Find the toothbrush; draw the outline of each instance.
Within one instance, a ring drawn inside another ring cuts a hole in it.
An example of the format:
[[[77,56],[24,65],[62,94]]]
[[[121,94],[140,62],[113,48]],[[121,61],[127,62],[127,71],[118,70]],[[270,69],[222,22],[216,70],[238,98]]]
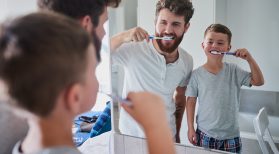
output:
[[[236,53],[234,52],[220,52],[216,50],[211,50],[210,53],[216,55],[236,55]]]
[[[172,40],[175,38],[172,36],[167,36],[161,37],[153,36],[149,36],[149,39],[155,39],[168,40]]]
[[[122,104],[126,104],[127,106],[132,107],[132,103],[128,100],[120,97],[113,94],[105,94],[108,96],[112,98],[113,102],[117,102],[118,104],[118,102]]]

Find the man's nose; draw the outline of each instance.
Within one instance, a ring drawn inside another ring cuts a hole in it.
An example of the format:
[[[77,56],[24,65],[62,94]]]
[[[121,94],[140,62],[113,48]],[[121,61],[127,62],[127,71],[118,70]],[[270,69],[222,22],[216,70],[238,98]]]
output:
[[[168,24],[165,29],[165,33],[170,34],[171,34],[175,31],[174,30],[171,24]]]

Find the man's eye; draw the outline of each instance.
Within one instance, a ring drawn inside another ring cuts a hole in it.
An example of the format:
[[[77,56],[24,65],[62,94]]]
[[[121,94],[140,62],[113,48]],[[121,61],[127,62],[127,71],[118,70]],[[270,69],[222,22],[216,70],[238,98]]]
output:
[[[179,26],[181,25],[178,23],[175,23],[172,25],[176,27]]]
[[[166,25],[166,22],[163,21],[159,23],[162,25]]]

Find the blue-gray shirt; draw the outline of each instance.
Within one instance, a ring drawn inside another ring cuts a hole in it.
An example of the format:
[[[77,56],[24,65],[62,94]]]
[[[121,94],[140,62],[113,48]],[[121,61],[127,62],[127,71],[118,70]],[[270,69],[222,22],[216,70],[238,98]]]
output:
[[[243,70],[236,65],[228,63],[224,63],[222,70],[219,71],[218,74],[213,74],[209,72],[202,66],[193,71],[190,81],[187,87],[186,96],[194,97],[198,97],[198,101],[199,105],[196,119],[198,128],[202,131],[208,135],[217,139],[229,139],[240,136],[239,135],[238,112],[240,103],[239,98],[240,89],[242,85],[248,86],[250,87],[251,76],[249,72]]]

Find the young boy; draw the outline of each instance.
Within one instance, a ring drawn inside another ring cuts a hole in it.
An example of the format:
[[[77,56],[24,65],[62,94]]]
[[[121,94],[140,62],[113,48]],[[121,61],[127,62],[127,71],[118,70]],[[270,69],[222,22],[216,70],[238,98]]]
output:
[[[247,49],[237,49],[235,52],[235,56],[246,60],[250,66],[251,72],[245,71],[233,64],[222,62],[223,54],[214,55],[209,51],[228,52],[231,48],[231,39],[232,33],[226,26],[219,24],[212,24],[205,31],[202,47],[207,57],[207,62],[202,66],[193,71],[190,81],[187,87],[186,97],[188,96],[186,105],[188,129],[188,138],[191,143],[195,145],[207,148],[239,153],[241,150],[241,142],[238,122],[239,100],[239,95],[241,86],[244,85],[249,87],[253,86],[259,86],[264,84],[264,79],[261,70]],[[196,101],[198,97],[199,106],[197,116],[197,131],[194,130],[194,116]]]
[[[94,49],[97,44],[80,26],[77,22],[66,17],[60,15],[49,13],[33,13],[13,20],[5,25],[0,30],[0,77],[6,85],[12,103],[25,110],[24,116],[28,118],[29,131],[24,140],[18,142],[14,148],[13,153],[63,153],[73,154],[80,153],[74,146],[72,139],[72,122],[75,116],[83,112],[90,110],[94,105],[98,88],[98,84],[95,74],[95,69],[99,60],[96,55],[99,51]],[[139,93],[130,93],[127,98],[133,103],[133,107],[123,106],[143,127],[146,131],[148,139],[148,145],[150,153],[174,153],[174,148],[172,144],[171,133],[168,127],[166,118],[161,119],[166,115],[162,101],[158,96],[145,92]],[[152,109],[156,107],[157,109],[155,113]]]

